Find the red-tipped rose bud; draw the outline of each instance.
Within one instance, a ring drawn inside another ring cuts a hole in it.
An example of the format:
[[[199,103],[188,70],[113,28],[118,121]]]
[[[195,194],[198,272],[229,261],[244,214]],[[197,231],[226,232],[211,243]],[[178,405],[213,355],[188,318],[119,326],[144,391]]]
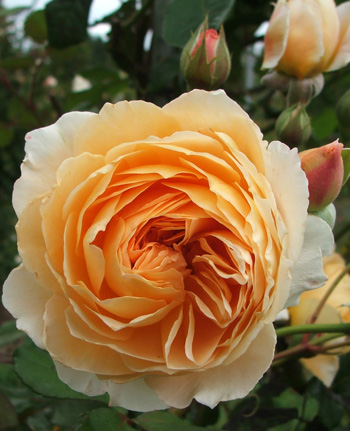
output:
[[[185,47],[181,55],[180,66],[182,72],[190,89],[197,88],[211,90],[219,87],[228,78],[231,67],[231,59],[226,42],[223,28],[221,27],[219,34],[215,29],[208,29],[208,23],[206,19],[193,35]]]
[[[307,150],[300,153],[299,156],[301,160],[301,166],[306,174],[309,184],[309,205],[308,212],[318,211],[333,202],[338,195],[342,187],[344,172],[343,160],[341,154],[344,145],[336,141],[324,146]]]

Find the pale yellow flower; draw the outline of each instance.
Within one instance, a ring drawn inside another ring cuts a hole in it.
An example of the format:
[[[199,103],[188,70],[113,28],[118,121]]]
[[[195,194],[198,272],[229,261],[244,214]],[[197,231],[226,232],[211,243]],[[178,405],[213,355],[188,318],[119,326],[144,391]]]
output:
[[[338,253],[334,253],[324,259],[324,270],[328,278],[327,283],[321,288],[304,292],[301,296],[299,304],[289,309],[292,325],[298,325],[308,323],[312,315],[316,309],[320,301],[324,296],[330,287],[345,267],[345,261]],[[337,323],[350,323],[350,277],[347,273],[341,280],[329,297],[316,322],[328,324]],[[337,354],[320,354],[312,358],[305,358],[301,359],[302,363],[327,386],[330,386],[334,379],[339,367],[339,359]],[[345,353],[349,349],[341,349],[339,353]],[[335,342],[331,341],[332,345]]]

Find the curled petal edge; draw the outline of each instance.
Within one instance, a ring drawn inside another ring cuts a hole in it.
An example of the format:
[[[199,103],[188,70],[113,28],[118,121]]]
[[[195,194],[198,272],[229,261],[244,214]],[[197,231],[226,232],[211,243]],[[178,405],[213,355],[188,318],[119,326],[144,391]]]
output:
[[[334,244],[334,239],[332,231],[328,224],[319,217],[309,214],[307,218],[305,232],[303,247],[300,257],[293,267],[291,271],[292,282],[290,292],[285,307],[297,305],[300,296],[304,291],[321,287],[327,281],[327,277],[323,270],[323,263],[322,258],[331,254]]]

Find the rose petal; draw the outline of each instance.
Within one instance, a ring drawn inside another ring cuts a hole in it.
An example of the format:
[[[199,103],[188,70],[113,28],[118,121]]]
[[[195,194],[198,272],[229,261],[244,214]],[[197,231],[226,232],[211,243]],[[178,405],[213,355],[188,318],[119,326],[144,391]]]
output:
[[[290,10],[290,15],[289,30],[287,45],[283,55],[278,65],[278,68],[289,75],[293,75],[300,79],[302,79],[310,73],[318,63],[324,54],[323,37],[322,17],[318,10],[312,7],[313,1],[298,0],[294,0],[287,3]],[[308,37],[305,37],[305,32],[307,32]],[[302,54],[302,61],[299,59]]]
[[[249,393],[270,365],[273,357],[276,337],[273,325],[270,324],[263,327],[244,354],[227,366],[220,366],[204,371],[181,376],[161,377],[146,377],[145,380],[148,385],[153,388],[162,400],[169,405],[179,408],[183,408],[187,407],[193,398],[203,404],[213,408],[221,401],[233,399],[242,398]],[[264,346],[263,350],[260,346]]]
[[[231,137],[237,146],[253,163],[260,172],[264,172],[262,156],[263,145],[261,140],[262,134],[257,126],[236,102],[229,98],[223,90],[219,90],[211,92],[207,92],[199,90],[194,90],[183,95],[164,106],[163,110],[174,118],[179,122],[179,130],[195,131],[210,130],[217,132],[222,132]]]
[[[41,286],[38,281],[35,275],[27,271],[27,269],[22,265],[12,271],[4,284],[3,298],[3,304],[17,320],[17,328],[27,333],[38,347],[45,348],[43,340],[44,322],[43,317],[46,304],[53,294]]]
[[[327,67],[325,70],[330,71],[336,70],[345,66],[349,63],[350,59],[350,1],[338,5],[336,9],[338,15],[340,26],[338,44],[334,51],[334,54]]]
[[[50,126],[32,131],[26,135],[26,147],[25,145],[26,156],[21,167],[22,173],[21,177],[15,184],[13,198],[13,203],[17,216],[19,217],[24,208],[30,201],[46,192],[56,184],[56,173],[58,168],[64,160],[70,157],[74,154],[74,141],[77,131],[85,120],[96,115],[92,113],[72,112],[62,116],[56,123]]]
[[[318,217],[309,214],[307,219],[305,233],[303,248],[299,259],[293,267],[291,272],[292,282],[290,293],[287,301],[284,307],[288,307],[297,304],[301,293],[306,290],[318,288],[322,286],[327,279],[323,271],[322,257],[328,255],[332,252],[334,241],[332,231],[327,223]]]
[[[275,8],[270,19],[269,26],[265,36],[265,50],[262,68],[265,69],[275,68],[283,55],[287,44],[289,29],[289,8],[287,3],[279,2],[275,5]]]

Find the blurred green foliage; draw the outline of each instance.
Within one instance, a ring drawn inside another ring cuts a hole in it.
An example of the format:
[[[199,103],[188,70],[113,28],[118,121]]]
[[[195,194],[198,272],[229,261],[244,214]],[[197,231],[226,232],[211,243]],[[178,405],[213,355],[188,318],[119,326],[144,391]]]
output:
[[[218,28],[223,24],[232,59],[232,71],[223,89],[240,104],[260,127],[268,141],[276,139],[274,128],[276,120],[285,106],[285,96],[262,85],[263,36],[256,33],[261,24],[269,19],[273,8],[269,0],[127,0],[100,21],[111,25],[106,41],[89,36],[88,16],[92,0],[51,0],[44,10],[37,11],[27,7],[5,9],[0,1],[0,277],[1,285],[12,268],[18,264],[15,229],[16,218],[11,201],[13,184],[20,175],[20,164],[24,156],[24,137],[29,130],[51,124],[65,112],[76,110],[98,111],[105,102],[139,98],[162,105],[186,91],[186,85],[179,71],[180,50],[207,14],[211,25]],[[248,430],[282,431],[287,430],[345,431],[350,429],[350,355],[341,356],[340,369],[332,388],[326,388],[314,377],[307,376],[296,359],[270,370],[247,399],[223,403],[212,410],[194,402],[188,409],[138,414],[118,408],[108,408],[108,401],[104,397],[92,399],[75,393],[58,380],[50,356],[38,349],[9,321],[0,326],[0,431],[44,431],[150,430],[199,430],[204,429],[237,431]],[[340,129],[335,111],[336,102],[350,87],[350,65],[325,76],[325,87],[321,94],[307,106],[311,118],[312,134],[305,147],[309,148],[325,144],[339,138],[349,147],[349,139]],[[335,233],[339,250],[349,262],[350,256],[350,219],[349,188],[347,184],[336,203],[338,215]],[[3,309],[0,320],[8,318]]]

